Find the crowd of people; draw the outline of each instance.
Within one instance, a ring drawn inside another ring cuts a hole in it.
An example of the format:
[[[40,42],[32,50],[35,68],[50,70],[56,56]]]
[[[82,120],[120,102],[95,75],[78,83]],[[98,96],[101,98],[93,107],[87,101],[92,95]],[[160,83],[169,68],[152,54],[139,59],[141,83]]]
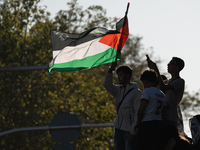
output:
[[[185,82],[180,76],[180,72],[184,67],[184,62],[181,58],[173,57],[167,65],[168,73],[172,76],[169,80],[165,76],[161,75],[157,66],[147,55],[147,62],[149,69],[141,73],[140,78],[144,88],[142,92],[135,82],[131,82],[132,70],[129,66],[123,65],[116,68],[118,62],[113,62],[106,73],[104,84],[106,89],[115,99],[115,103],[117,114],[114,124],[115,129],[114,136],[114,142],[116,150],[190,150],[195,150],[200,149],[200,115],[193,116],[190,121],[190,127],[193,138],[189,138],[184,131],[181,110],[179,105],[183,97]],[[113,72],[115,68],[119,84],[113,84]]]

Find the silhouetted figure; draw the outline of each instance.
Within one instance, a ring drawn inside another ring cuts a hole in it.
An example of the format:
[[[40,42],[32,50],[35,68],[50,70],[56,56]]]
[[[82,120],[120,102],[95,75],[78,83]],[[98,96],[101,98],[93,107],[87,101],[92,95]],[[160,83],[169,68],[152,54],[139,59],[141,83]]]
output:
[[[131,83],[130,81],[132,74],[132,70],[130,67],[126,66],[120,66],[116,71],[118,78],[119,85],[117,85],[113,84],[113,73],[111,73],[115,70],[116,64],[116,62],[114,62],[106,73],[105,79],[104,81],[104,85],[107,90],[115,99],[115,104],[117,112],[117,116],[114,124],[115,130],[114,138],[115,148],[117,150],[133,150],[134,142],[130,142],[130,140],[132,136],[132,132],[134,131],[134,127],[136,123],[137,119],[137,111],[138,111],[141,94],[141,92],[138,87],[136,83]]]

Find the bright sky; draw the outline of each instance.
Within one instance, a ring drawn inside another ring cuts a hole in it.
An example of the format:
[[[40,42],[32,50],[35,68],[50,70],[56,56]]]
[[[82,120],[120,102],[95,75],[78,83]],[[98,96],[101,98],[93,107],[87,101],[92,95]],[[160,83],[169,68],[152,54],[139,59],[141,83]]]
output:
[[[159,56],[162,61],[161,68],[163,72],[160,73],[167,73],[167,64],[173,56],[181,57],[185,62],[185,68],[182,70],[181,75],[185,80],[186,84],[186,90],[192,93],[197,92],[200,88],[199,74],[200,72],[198,67],[200,64],[199,58],[200,44],[200,0],[129,0],[131,1],[123,0],[78,0],[79,5],[85,9],[92,5],[100,5],[107,10],[107,17],[123,17],[125,13],[128,2],[130,2],[129,13],[128,11],[129,27],[130,33],[134,35],[143,36],[142,43],[146,49],[153,46],[154,56],[155,58]],[[70,0],[42,0],[41,5],[46,5],[48,10],[51,14],[53,18],[59,10],[67,10],[67,2],[70,2]]]
[[[167,72],[167,64],[173,56],[181,57],[185,62],[185,67],[181,73],[181,77],[185,79],[186,85],[186,90],[192,92],[190,93],[197,92],[200,88],[200,81],[199,74],[200,72],[198,67],[200,64],[199,56],[200,46],[200,0],[129,0],[131,1],[123,0],[78,0],[79,5],[85,9],[92,5],[100,5],[107,10],[107,17],[118,17],[122,18],[124,16],[128,2],[130,2],[129,13],[128,11],[129,26],[129,30],[131,34],[141,36],[143,37],[142,43],[146,49],[153,46],[154,56],[155,58],[159,56],[162,61],[161,68],[163,73]],[[48,10],[51,14],[53,18],[59,10],[67,10],[67,2],[70,2],[72,0],[42,0],[41,5],[46,5]]]

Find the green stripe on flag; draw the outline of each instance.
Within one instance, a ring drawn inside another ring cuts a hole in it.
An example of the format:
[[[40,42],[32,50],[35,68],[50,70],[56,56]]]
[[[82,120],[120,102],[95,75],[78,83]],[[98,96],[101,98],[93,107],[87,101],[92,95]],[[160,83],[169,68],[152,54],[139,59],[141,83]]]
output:
[[[110,63],[114,62],[116,58],[117,51],[118,50],[111,47],[107,50],[101,53],[81,59],[74,60],[66,63],[54,64],[53,67],[49,68],[49,74],[51,75],[53,70],[60,71],[58,72],[69,71],[73,71],[89,69],[93,67],[95,67],[99,65]],[[117,60],[120,60],[121,56],[121,53],[119,53],[117,57]]]

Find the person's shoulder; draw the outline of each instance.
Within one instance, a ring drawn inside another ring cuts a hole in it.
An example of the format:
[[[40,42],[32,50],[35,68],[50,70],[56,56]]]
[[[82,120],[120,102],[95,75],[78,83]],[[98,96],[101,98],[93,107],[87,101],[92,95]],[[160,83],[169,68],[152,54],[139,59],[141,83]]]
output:
[[[147,95],[145,96],[150,95],[151,95],[156,93],[155,89],[151,87],[147,87],[149,88],[144,88],[142,92],[142,95]]]
[[[139,89],[138,85],[136,84],[138,83],[132,82],[129,84],[129,88],[134,89]]]
[[[172,79],[172,81],[170,81],[170,83],[168,85],[173,87],[174,89],[174,86],[182,84],[183,86],[185,84],[185,80],[183,78],[179,77],[179,78]]]
[[[148,91],[152,93],[160,91],[157,87],[153,86],[149,87],[148,87],[143,90],[144,91]]]
[[[185,80],[184,79],[180,77],[181,78],[176,78],[178,79],[174,80],[175,83],[184,85],[185,84]]]
[[[146,87],[148,88],[144,88],[143,91],[144,92],[149,92],[147,93],[151,92],[149,93],[155,93],[157,91],[157,87]]]
[[[176,77],[170,80],[172,80],[172,82],[175,81],[183,81],[185,80],[181,77],[180,76]]]
[[[184,82],[186,81],[184,79],[180,77],[179,79]]]
[[[182,77],[178,76],[177,78],[176,76],[174,80],[183,80],[184,82],[184,79]]]
[[[161,94],[165,96],[166,96],[164,92],[162,90],[158,89],[157,91]]]
[[[134,91],[136,93],[141,93],[141,91],[138,86],[137,83],[133,82],[131,82],[131,84],[129,86],[130,90],[131,88],[133,92]]]
[[[154,89],[154,93],[157,97],[164,98],[166,97],[164,93],[159,89],[156,87]],[[153,95],[153,92],[152,93]]]

